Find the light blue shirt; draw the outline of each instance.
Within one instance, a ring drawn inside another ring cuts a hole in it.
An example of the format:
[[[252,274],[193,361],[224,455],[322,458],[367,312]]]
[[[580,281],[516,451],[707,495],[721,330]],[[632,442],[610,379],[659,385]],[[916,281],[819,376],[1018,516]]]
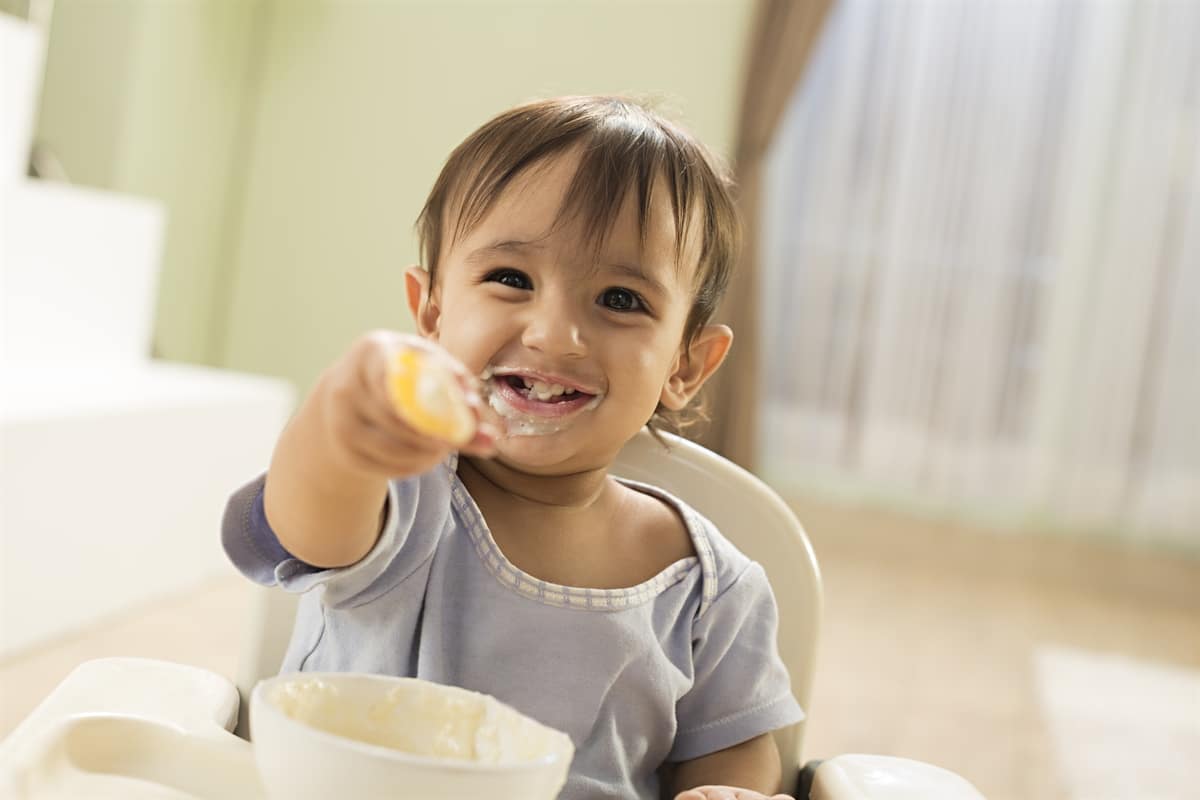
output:
[[[508,561],[495,543],[475,502],[457,476],[453,459],[426,474],[391,483],[385,524],[377,544],[360,562],[343,569],[317,569],[290,556],[269,528],[263,509],[261,476],[230,498],[223,525],[223,546],[236,567],[255,582],[304,593],[282,671],[358,671],[421,678],[489,694],[570,736],[577,750],[561,800],[658,799],[658,766],[708,754],[803,719],[776,647],[777,609],[763,569],[734,548],[703,516],[662,490],[636,483],[625,484],[670,503],[685,522],[697,555],[679,560],[648,581],[630,588],[603,590],[560,586],[527,575]]]

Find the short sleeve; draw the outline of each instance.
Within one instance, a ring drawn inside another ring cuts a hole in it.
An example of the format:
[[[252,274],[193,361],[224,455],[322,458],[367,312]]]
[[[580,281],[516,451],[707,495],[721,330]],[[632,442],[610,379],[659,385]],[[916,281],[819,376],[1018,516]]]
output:
[[[692,688],[677,702],[677,734],[668,761],[682,761],[706,755],[802,720],[805,714],[791,693],[789,676],[777,650],[778,611],[762,566],[751,562],[716,599],[694,624],[692,654],[694,672]]]
[[[390,481],[384,523],[378,540],[369,552],[355,564],[341,568],[319,568],[297,559],[283,547],[267,520],[263,498],[265,475],[260,476],[234,493],[227,504],[222,525],[222,545],[231,562],[246,577],[265,586],[278,586],[290,592],[302,593],[318,585],[326,586],[326,603],[342,604],[378,587],[383,580],[391,583],[404,566],[397,563],[398,557],[420,558],[422,553],[411,552],[421,547],[405,548],[411,529],[429,530],[430,536],[420,537],[431,545],[449,512],[449,485],[442,468],[437,468],[425,475],[402,481]]]

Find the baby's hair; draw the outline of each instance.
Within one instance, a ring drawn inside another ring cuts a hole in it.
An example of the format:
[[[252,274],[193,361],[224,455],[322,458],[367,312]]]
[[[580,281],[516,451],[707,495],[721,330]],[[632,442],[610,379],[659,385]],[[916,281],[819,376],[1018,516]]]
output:
[[[586,241],[599,253],[616,220],[629,189],[636,189],[639,229],[644,243],[655,181],[661,178],[667,188],[674,220],[676,258],[681,262],[690,227],[698,224],[700,249],[693,290],[693,303],[684,328],[683,342],[688,344],[711,319],[727,287],[739,244],[740,230],[729,173],[706,148],[686,132],[638,102],[619,96],[560,97],[529,103],[500,114],[475,131],[452,152],[442,170],[416,223],[421,252],[433,286],[443,249],[466,236],[484,219],[505,188],[522,172],[578,146],[581,160],[558,214],[557,226],[582,219]],[[689,415],[658,407],[654,421],[678,431],[703,416],[695,407]]]

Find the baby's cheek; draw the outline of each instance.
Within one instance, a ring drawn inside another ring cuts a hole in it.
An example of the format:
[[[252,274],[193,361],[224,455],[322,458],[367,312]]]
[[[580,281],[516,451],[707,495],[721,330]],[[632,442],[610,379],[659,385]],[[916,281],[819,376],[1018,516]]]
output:
[[[637,382],[639,386],[639,394],[644,394],[648,412],[652,412],[658,409],[662,393],[669,379],[672,364],[655,355],[644,355],[639,358],[628,360],[632,380]]]
[[[468,315],[442,315],[439,342],[449,353],[470,366],[471,361],[481,357],[486,359],[490,354],[479,352],[494,344],[496,337],[495,325],[488,322],[481,314]]]

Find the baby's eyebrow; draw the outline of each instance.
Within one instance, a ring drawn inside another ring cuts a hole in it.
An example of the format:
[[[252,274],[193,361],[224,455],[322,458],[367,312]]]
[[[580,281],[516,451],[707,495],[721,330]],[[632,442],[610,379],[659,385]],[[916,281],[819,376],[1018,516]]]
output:
[[[471,262],[481,261],[496,255],[516,253],[521,253],[528,250],[543,249],[544,246],[531,241],[513,240],[503,240],[480,248],[474,251],[466,257],[466,261]]]
[[[609,272],[615,272],[641,282],[655,292],[664,295],[669,294],[668,290],[665,285],[650,275],[639,265],[620,262],[612,262],[604,264]]]

